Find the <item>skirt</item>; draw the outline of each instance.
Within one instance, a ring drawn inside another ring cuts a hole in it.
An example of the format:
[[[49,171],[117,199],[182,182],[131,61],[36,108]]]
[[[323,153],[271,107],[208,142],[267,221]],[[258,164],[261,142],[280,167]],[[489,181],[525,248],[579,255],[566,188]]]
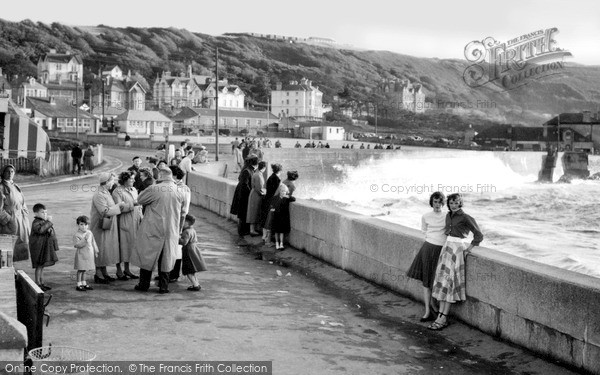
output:
[[[407,276],[410,278],[422,281],[423,287],[431,289],[435,278],[436,270],[440,253],[443,246],[439,245],[435,245],[427,242],[424,243],[415,257],[412,264],[407,272]]]
[[[435,279],[432,291],[432,297],[439,301],[452,303],[466,300],[465,266],[464,255],[464,251],[469,247],[464,239],[456,237],[448,236],[446,242],[441,251],[436,271]]]

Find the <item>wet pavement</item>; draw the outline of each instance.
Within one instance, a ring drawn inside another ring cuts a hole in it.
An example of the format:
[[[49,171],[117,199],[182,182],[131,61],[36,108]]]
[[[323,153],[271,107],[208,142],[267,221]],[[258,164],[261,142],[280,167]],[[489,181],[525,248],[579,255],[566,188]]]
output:
[[[179,282],[170,284],[171,294],[160,295],[154,285],[147,294],[134,291],[135,280],[116,281],[108,285],[91,284],[96,289],[88,292],[75,291],[74,249],[70,238],[76,230],[75,217],[89,213],[92,194],[97,185],[95,177],[40,186],[31,186],[23,188],[29,208],[39,201],[45,203],[54,220],[60,246],[59,263],[45,270],[45,283],[51,286],[52,301],[47,309],[51,316],[50,324],[44,331],[44,343],[89,349],[95,352],[98,360],[230,360],[273,361],[273,374],[568,374],[572,372],[455,321],[443,332],[431,332],[418,320],[422,312],[421,305],[293,249],[275,253],[272,249],[259,246],[259,238],[252,238],[248,247],[236,247],[235,223],[197,207],[190,209],[197,219],[195,226],[210,271],[200,273],[201,292],[187,292],[188,282],[182,277]],[[110,157],[124,162],[130,159],[131,150],[111,150]],[[16,266],[34,277],[30,262],[16,262]],[[115,268],[111,267],[108,272],[114,275]]]

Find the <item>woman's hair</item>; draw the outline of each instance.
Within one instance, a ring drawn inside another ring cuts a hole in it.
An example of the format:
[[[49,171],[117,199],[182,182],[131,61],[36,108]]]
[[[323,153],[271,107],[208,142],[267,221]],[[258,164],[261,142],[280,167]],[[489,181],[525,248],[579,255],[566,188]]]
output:
[[[440,199],[443,206],[445,199],[444,193],[438,191],[431,194],[429,201],[430,206],[433,207],[433,200],[435,199]]]
[[[132,177],[132,173],[129,171],[124,171],[119,174],[119,176],[118,181],[119,185],[125,185],[126,182]]]
[[[456,193],[452,193],[454,194],[450,194],[447,199],[447,206],[449,210],[450,208],[450,204],[449,206],[450,201],[458,201],[459,203],[459,208],[462,208],[463,206],[463,199],[461,195],[462,194]]]
[[[283,165],[275,163],[277,164],[272,164],[271,166],[273,173],[277,173],[281,171],[282,170],[282,166]]]
[[[287,175],[288,180],[293,181],[298,179],[299,175],[297,171],[289,171],[288,170]]]
[[[89,224],[89,218],[87,216],[83,215],[78,217],[77,216],[76,223],[78,224],[82,223]]]
[[[185,172],[178,166],[169,166],[169,168],[172,172],[173,176],[178,180],[180,180],[184,178],[185,176]]]
[[[252,154],[248,156],[246,160],[247,165],[252,166],[256,166],[258,163],[258,158],[256,155]]]
[[[260,170],[266,168],[267,163],[264,161],[260,161],[258,164],[258,170]]]

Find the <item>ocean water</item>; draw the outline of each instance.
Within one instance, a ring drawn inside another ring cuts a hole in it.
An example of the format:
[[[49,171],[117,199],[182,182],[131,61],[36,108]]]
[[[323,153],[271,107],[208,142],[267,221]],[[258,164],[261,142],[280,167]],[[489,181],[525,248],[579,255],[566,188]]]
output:
[[[321,201],[325,203],[406,226],[419,229],[422,214],[430,210],[428,200],[431,193],[440,190],[447,195],[454,192],[464,193],[464,211],[476,219],[485,237],[482,246],[494,249],[532,260],[600,278],[600,181],[576,181],[570,184],[536,184],[543,153],[525,152],[491,152],[431,149],[422,148],[395,152],[383,160],[366,160],[356,167],[333,166],[344,173],[330,181],[311,181],[308,175],[298,181],[297,196]],[[600,158],[590,156],[590,173],[600,172]],[[555,171],[555,181],[562,175],[562,166]]]

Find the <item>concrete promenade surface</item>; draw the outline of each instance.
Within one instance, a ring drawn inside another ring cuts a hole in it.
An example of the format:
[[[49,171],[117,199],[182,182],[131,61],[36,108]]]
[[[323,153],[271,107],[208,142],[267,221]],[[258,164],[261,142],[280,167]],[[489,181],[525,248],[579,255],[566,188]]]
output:
[[[44,328],[44,343],[94,350],[98,360],[184,360],[193,361],[226,360],[273,361],[273,374],[567,374],[574,373],[455,321],[443,332],[430,332],[418,319],[422,313],[421,305],[324,263],[297,250],[289,249],[279,253],[265,252],[262,259],[256,259],[262,248],[257,237],[249,240],[253,245],[246,247],[236,247],[235,223],[197,207],[190,208],[197,219],[195,226],[210,270],[200,274],[201,292],[186,291],[189,284],[182,276],[179,282],[170,285],[171,293],[161,296],[154,285],[147,294],[134,291],[135,280],[116,281],[110,285],[93,284],[95,291],[81,292],[75,291],[74,249],[70,238],[76,230],[75,216],[88,213],[97,177],[68,181],[41,186],[31,185],[23,189],[29,207],[38,202],[45,203],[54,220],[60,246],[59,263],[45,270],[45,283],[51,286],[52,301],[47,309],[51,316],[50,325]],[[125,164],[113,163],[119,170],[129,165],[131,150],[113,149],[109,155]],[[16,268],[23,269],[33,278],[30,261],[16,262]],[[115,268],[109,266],[109,273],[114,274]]]

